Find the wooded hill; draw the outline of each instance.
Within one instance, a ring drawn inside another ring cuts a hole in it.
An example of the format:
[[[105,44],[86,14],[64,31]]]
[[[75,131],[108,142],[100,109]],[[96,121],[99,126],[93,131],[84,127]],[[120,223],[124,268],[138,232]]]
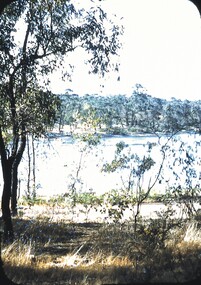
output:
[[[201,132],[201,100],[196,101],[182,100],[173,98],[170,100],[160,99],[147,94],[143,87],[137,83],[130,97],[121,94],[113,96],[88,95],[80,96],[72,92],[72,90],[68,90],[66,94],[59,95],[62,103],[58,116],[58,122],[61,129],[65,124],[75,128],[79,124],[86,127],[96,126],[100,132],[101,130],[107,133],[114,134],[143,133],[154,133],[158,132],[167,133],[171,133],[183,130]]]

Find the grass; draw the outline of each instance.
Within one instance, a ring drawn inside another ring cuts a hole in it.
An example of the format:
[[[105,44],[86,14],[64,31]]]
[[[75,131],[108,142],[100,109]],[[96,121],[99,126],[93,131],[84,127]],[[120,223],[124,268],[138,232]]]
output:
[[[16,282],[30,285],[39,284],[43,285],[52,284],[69,284],[73,285],[78,284],[127,284],[135,282],[182,282],[195,278],[201,267],[201,234],[200,230],[201,222],[198,218],[196,221],[185,221],[163,218],[152,220],[140,220],[135,233],[132,221],[117,223],[96,222],[74,221],[71,214],[72,209],[66,208],[63,203],[53,203],[22,208],[19,216],[13,219],[16,238],[12,244],[4,244],[2,250],[2,257],[6,274]]]

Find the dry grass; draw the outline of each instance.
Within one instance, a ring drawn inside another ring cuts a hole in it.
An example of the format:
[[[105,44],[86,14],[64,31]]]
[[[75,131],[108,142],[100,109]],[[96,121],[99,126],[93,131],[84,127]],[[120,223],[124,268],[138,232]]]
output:
[[[137,234],[134,234],[132,223],[115,224],[97,223],[77,223],[69,221],[65,208],[62,216],[62,209],[52,209],[46,205],[46,208],[37,206],[30,209],[25,209],[22,217],[14,218],[14,226],[16,234],[16,238],[15,242],[9,245],[3,245],[2,256],[6,273],[14,281],[32,285],[37,284],[43,285],[48,284],[73,284],[127,284],[135,282],[177,282],[192,279],[196,276],[201,266],[201,243],[200,222],[185,223],[177,228],[176,226],[166,233],[166,237],[162,240],[162,231],[160,227],[154,227],[154,222],[148,226],[139,227]]]

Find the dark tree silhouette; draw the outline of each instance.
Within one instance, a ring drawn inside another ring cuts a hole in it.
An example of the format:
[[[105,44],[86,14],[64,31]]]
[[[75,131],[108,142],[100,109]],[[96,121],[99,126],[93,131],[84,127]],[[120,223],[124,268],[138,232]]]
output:
[[[10,4],[15,1],[17,0],[1,0],[0,3],[0,14],[3,12],[4,8],[5,8]]]

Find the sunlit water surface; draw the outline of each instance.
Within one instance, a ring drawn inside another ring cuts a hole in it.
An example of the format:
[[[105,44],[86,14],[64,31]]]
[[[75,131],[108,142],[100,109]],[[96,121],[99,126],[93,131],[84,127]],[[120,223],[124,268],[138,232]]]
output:
[[[142,187],[146,190],[148,185],[152,185],[158,172],[162,161],[161,146],[167,143],[169,137],[163,137],[159,140],[157,136],[137,136],[114,136],[101,138],[101,142],[98,146],[86,151],[82,154],[81,149],[82,147],[79,142],[75,142],[69,137],[63,137],[53,138],[48,141],[44,139],[35,142],[36,164],[36,186],[38,195],[47,196],[68,193],[70,187],[77,176],[78,181],[74,184],[77,191],[93,191],[100,195],[112,189],[120,189],[127,185],[130,169],[120,171],[112,173],[105,173],[101,171],[103,164],[114,159],[114,155],[116,147],[116,143],[122,141],[129,145],[130,152],[135,153],[141,158],[148,155],[147,150],[148,148],[147,143],[155,143],[151,150],[150,155],[156,163],[149,171],[145,173],[141,182]],[[164,192],[167,187],[179,184],[185,184],[187,169],[183,169],[184,165],[179,165],[179,157],[184,160],[186,155],[186,149],[194,159],[190,165],[185,165],[195,170],[192,184],[196,185],[200,182],[201,160],[199,156],[201,154],[200,135],[183,133],[176,136],[177,142],[169,141],[167,145],[176,150],[175,154],[171,149],[166,151],[166,158],[163,169],[163,177],[160,177],[153,188],[152,192]],[[19,183],[20,196],[24,194],[27,190],[28,164],[27,149],[19,168],[19,173],[20,185]],[[0,180],[2,189],[3,185],[2,174]],[[180,147],[183,141],[183,151]],[[170,170],[169,166],[173,166],[173,170]],[[178,158],[176,163],[174,162],[176,157]],[[174,173],[178,174],[177,179]],[[81,169],[78,171],[79,165]]]

